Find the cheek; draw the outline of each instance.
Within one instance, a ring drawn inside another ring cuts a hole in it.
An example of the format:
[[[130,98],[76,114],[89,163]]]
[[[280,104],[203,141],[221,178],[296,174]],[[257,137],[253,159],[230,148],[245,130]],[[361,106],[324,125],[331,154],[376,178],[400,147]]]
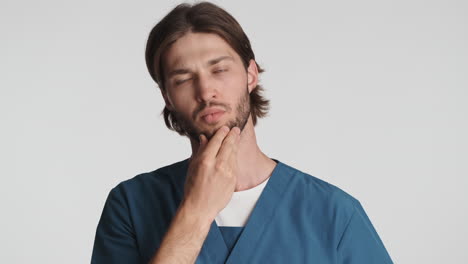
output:
[[[240,69],[236,70],[238,71],[234,71],[230,74],[224,79],[224,85],[230,88],[226,91],[226,92],[230,94],[230,96],[237,95],[241,90],[242,92],[246,89],[247,85],[247,74]]]
[[[183,115],[187,115],[187,112],[193,111],[191,108],[193,103],[190,101],[191,95],[181,91],[177,93],[177,96],[174,96],[174,93],[169,95],[171,99],[172,104],[176,111],[182,113]]]

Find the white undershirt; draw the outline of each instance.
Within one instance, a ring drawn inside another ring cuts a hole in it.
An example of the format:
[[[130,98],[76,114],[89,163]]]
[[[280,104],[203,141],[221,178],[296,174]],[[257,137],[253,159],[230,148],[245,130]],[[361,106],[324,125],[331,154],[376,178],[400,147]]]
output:
[[[248,219],[256,204],[256,203],[268,181],[271,178],[267,178],[264,182],[250,189],[242,191],[234,192],[232,197],[230,201],[224,209],[219,212],[215,219],[218,226],[227,226],[242,227],[246,224]]]

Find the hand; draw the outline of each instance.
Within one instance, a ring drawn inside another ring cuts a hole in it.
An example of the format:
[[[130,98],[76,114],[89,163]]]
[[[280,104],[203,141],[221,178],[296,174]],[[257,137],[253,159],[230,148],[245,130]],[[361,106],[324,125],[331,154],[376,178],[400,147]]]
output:
[[[209,142],[204,135],[200,135],[200,145],[196,154],[193,156],[188,169],[184,192],[184,196],[183,205],[191,207],[191,211],[204,218],[213,221],[217,214],[225,207],[232,197],[236,185],[238,168],[237,163],[237,157],[238,145],[240,137],[240,130],[237,126],[229,130],[227,126],[222,126],[215,134]]]

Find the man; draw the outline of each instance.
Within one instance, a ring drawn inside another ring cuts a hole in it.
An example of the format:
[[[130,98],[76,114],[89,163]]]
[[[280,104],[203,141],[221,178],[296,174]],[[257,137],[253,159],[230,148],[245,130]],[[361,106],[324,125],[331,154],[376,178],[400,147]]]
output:
[[[262,70],[256,62],[249,40],[236,20],[224,10],[210,3],[200,3],[193,5],[183,4],[176,7],[152,29],[147,43],[146,60],[149,72],[158,85],[165,101],[164,116],[167,127],[190,139],[192,154],[190,158],[122,182],[110,192],[98,225],[91,263],[360,263],[393,263],[366,214],[358,201],[338,188],[265,155],[257,146],[254,127],[258,118],[266,115],[269,102],[261,96],[262,87],[258,83],[258,77]]]

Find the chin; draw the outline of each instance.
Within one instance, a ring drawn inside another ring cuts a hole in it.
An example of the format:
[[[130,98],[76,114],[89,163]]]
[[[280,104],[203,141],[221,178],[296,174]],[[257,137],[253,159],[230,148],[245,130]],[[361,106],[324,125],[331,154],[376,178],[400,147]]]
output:
[[[226,125],[231,129],[233,128],[227,124],[229,122],[224,122],[222,123],[215,124],[211,126],[207,126],[207,128],[203,128],[198,130],[199,132],[199,134],[203,134],[208,138],[206,139],[210,140],[218,130],[219,129],[223,126]]]

